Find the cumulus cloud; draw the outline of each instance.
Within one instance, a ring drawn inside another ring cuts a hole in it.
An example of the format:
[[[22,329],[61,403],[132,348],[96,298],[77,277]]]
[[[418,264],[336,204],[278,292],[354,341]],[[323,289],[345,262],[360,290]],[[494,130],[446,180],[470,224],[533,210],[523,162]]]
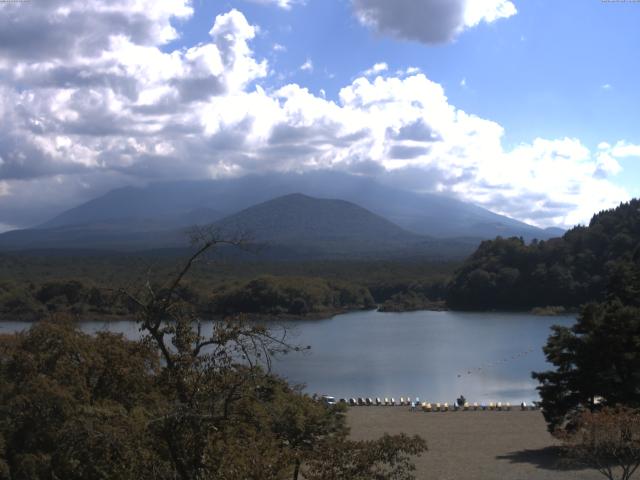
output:
[[[91,57],[108,47],[110,39],[119,35],[124,35],[130,38],[134,43],[142,45],[153,45],[164,44],[176,38],[178,34],[171,22],[172,19],[187,19],[193,12],[189,0],[168,0],[161,2],[150,0],[91,0],[48,0],[27,5],[9,2],[2,6],[0,18],[0,56],[4,59],[11,59],[17,61],[47,61]]]
[[[464,30],[476,26],[482,22],[491,23],[501,18],[507,18],[517,13],[515,5],[508,0],[408,0],[353,0],[353,7],[356,15],[361,23],[372,28],[382,34],[389,35],[399,38],[431,44],[444,43],[451,41]]]
[[[56,28],[46,34],[65,37],[68,50],[49,49],[46,59],[32,48],[16,51],[0,50],[0,222],[6,225],[36,224],[57,211],[124,184],[139,184],[152,180],[187,178],[216,178],[268,171],[295,171],[335,169],[379,177],[382,181],[418,191],[442,192],[539,225],[566,225],[587,220],[592,213],[626,199],[628,194],[608,179],[620,169],[616,158],[637,155],[639,147],[623,142],[602,145],[593,153],[576,138],[536,139],[507,150],[503,145],[503,126],[460,110],[450,103],[442,86],[413,68],[392,75],[384,62],[373,68],[375,79],[362,75],[343,88],[334,102],[293,83],[270,91],[261,87],[270,66],[250,49],[257,30],[237,9],[213,18],[209,42],[166,52],[166,42],[177,35],[173,23],[190,15],[188,2],[165,2],[156,12],[147,1],[77,2],[81,12],[93,15],[93,31],[73,14],[75,3],[35,2],[28,8],[11,8],[13,35],[26,36],[50,14]],[[112,15],[125,14],[131,6],[130,21],[111,30]],[[483,10],[486,22],[493,18]]]
[[[615,157],[621,158],[630,157],[636,157],[640,158],[640,145],[632,144],[628,143],[624,141],[618,141],[611,149],[611,154]]]
[[[388,70],[389,68],[387,63],[385,62],[381,62],[375,64],[364,72],[362,73],[366,76],[372,76],[377,75]]]

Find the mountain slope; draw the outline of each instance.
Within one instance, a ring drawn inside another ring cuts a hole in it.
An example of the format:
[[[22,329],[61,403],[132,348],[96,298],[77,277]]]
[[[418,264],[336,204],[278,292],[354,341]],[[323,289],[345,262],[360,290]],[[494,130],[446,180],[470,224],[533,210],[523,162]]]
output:
[[[153,220],[176,226],[186,213],[195,209],[211,209],[218,213],[217,219],[279,196],[296,193],[322,198],[337,198],[357,204],[412,232],[439,238],[456,237],[493,238],[498,235],[545,239],[554,236],[557,232],[549,232],[455,199],[433,194],[419,194],[383,185],[370,178],[329,171],[320,171],[303,174],[272,174],[232,179],[159,183],[140,188],[128,187],[111,191],[105,195],[63,213],[40,227],[45,228],[113,221],[134,225],[141,221]]]
[[[302,194],[289,194],[254,206],[225,218],[214,225],[225,231],[251,231],[257,240],[288,244],[313,241],[335,241],[345,240],[367,242],[415,242],[422,239],[419,235],[408,232],[389,221],[355,204],[342,200],[312,198]]]
[[[319,199],[300,194],[290,194],[255,205],[214,223],[213,227],[223,235],[235,236],[240,232],[247,232],[254,245],[259,246],[257,258],[270,260],[324,258],[394,258],[414,256],[437,258],[460,258],[469,254],[477,245],[477,240],[445,240],[435,239],[409,232],[387,220],[357,205],[343,200]],[[120,222],[110,222],[70,226],[64,226],[9,232],[0,236],[0,250],[46,249],[146,250],[150,249],[183,248],[188,246],[186,228],[148,231],[149,222],[136,222],[137,230]],[[223,255],[236,257],[244,255],[230,249],[223,250]]]
[[[248,208],[215,223],[214,227],[223,233],[250,232],[257,243],[267,244],[267,256],[293,259],[300,258],[393,258],[406,257],[463,258],[477,246],[477,240],[459,239],[436,239],[409,232],[389,221],[353,203],[342,200],[313,198],[302,194],[289,194]]]

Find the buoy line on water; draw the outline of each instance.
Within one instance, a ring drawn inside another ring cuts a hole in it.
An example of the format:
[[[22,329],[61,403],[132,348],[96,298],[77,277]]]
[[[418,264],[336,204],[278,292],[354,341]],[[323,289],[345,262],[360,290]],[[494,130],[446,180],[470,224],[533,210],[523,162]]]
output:
[[[494,362],[490,362],[486,363],[479,367],[468,368],[465,372],[457,374],[457,378],[461,378],[466,375],[467,376],[473,375],[475,373],[481,374],[486,370],[509,363],[524,357],[533,352],[535,348],[531,347],[529,349],[518,353],[513,355]]]

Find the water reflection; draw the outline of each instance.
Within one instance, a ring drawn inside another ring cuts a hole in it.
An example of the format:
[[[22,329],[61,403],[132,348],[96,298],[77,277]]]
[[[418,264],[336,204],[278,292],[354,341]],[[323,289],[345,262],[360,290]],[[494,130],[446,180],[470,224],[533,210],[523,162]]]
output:
[[[289,338],[294,343],[313,346],[310,352],[294,353],[275,359],[273,370],[295,383],[305,383],[309,392],[325,393],[340,397],[415,397],[434,402],[451,402],[462,393],[470,402],[498,401],[516,403],[537,399],[536,384],[531,378],[531,371],[548,368],[541,349],[547,338],[552,324],[570,325],[576,320],[570,316],[547,318],[526,314],[435,312],[383,313],[370,311],[347,314],[324,320],[290,322],[286,324]],[[138,338],[140,334],[135,322],[119,321],[110,323],[90,322],[82,323],[83,330],[90,333],[103,330],[123,333],[127,338]],[[0,334],[27,329],[30,324],[22,322],[0,322]]]
[[[292,359],[277,360],[274,369],[291,381],[305,383],[309,391],[331,394],[338,397],[366,396],[375,397],[417,396],[430,401],[451,402],[462,393],[470,401],[484,402],[497,401],[517,403],[537,399],[536,382],[531,379],[531,371],[548,368],[541,349],[550,333],[549,328],[552,324],[570,325],[576,320],[571,316],[548,318],[524,314],[485,313],[428,312],[396,313],[358,312],[319,322],[296,322],[294,330],[300,343],[313,345],[310,354]]]

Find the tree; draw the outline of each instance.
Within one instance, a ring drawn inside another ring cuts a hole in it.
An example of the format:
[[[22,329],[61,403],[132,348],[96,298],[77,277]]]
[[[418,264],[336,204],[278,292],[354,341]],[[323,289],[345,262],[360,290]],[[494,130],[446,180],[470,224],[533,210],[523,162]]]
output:
[[[0,479],[18,480],[36,478],[194,480],[203,478],[273,480],[298,477],[301,471],[313,473],[319,464],[337,473],[332,478],[410,479],[412,466],[409,455],[422,452],[424,441],[399,437],[385,437],[377,443],[349,441],[343,410],[314,400],[268,371],[272,355],[301,349],[286,343],[286,331],[279,333],[236,316],[204,325],[181,287],[183,279],[208,250],[220,244],[243,245],[242,238],[224,239],[214,236],[200,236],[201,245],[164,287],[147,283],[139,292],[122,292],[136,308],[143,339],[135,342],[106,332],[93,336],[80,332],[69,318],[57,315],[23,333],[0,337]],[[358,463],[350,464],[340,452],[352,452]]]
[[[547,306],[562,306],[574,308],[591,301],[605,301],[614,296],[622,300],[625,304],[639,306],[640,296],[640,199],[635,199],[616,208],[594,215],[588,227],[578,226],[566,232],[563,237],[526,244],[519,238],[499,238],[482,242],[475,253],[469,257],[457,271],[448,286],[447,301],[450,307],[462,309],[528,309]]]
[[[555,326],[544,349],[548,362],[555,366],[555,370],[533,373],[533,377],[540,382],[538,390],[542,399],[543,413],[551,431],[570,427],[584,410],[594,411],[602,407],[622,405],[632,407],[640,407],[640,308],[623,305],[618,299],[604,304],[590,304],[584,307],[576,324],[570,328]]]
[[[565,444],[565,453],[573,462],[584,465],[597,470],[610,480],[629,480],[640,466],[640,415],[638,411],[626,408],[606,408],[594,413],[587,411],[582,413],[577,420],[575,429],[562,437]],[[619,471],[619,477],[615,476]]]
[[[168,478],[169,464],[152,455],[153,443],[146,430],[146,422],[166,409],[166,401],[157,388],[156,380],[160,367],[158,355],[142,343],[126,341],[121,335],[101,333],[93,337],[78,331],[67,317],[57,316],[51,320],[38,323],[27,332],[3,337],[0,341],[0,437],[5,441],[0,446],[0,473],[4,462],[6,473],[0,478],[23,479],[38,478],[97,479],[118,478],[127,479],[144,478],[146,471],[161,470],[168,474],[157,478]]]
[[[263,429],[256,427],[269,418],[258,417],[254,408],[268,395],[273,395],[272,379],[265,375],[260,365],[262,361],[269,363],[272,354],[288,352],[292,348],[262,325],[248,324],[239,317],[213,323],[212,331],[205,334],[196,310],[180,296],[181,283],[192,267],[209,250],[219,245],[244,246],[244,237],[222,238],[212,231],[195,231],[199,247],[165,288],[155,290],[149,283],[140,296],[124,292],[138,307],[138,319],[147,341],[157,349],[164,364],[162,381],[170,407],[163,415],[152,421],[154,431],[169,455],[179,477],[185,480],[197,479],[213,475],[224,478],[250,478],[258,472],[266,478],[272,478],[288,465],[290,452],[286,449],[273,447],[278,438],[268,427]],[[254,452],[272,450],[269,460],[258,466],[255,461],[268,458]],[[245,473],[240,477],[237,473],[245,468]],[[252,446],[249,454],[245,453],[247,446]]]
[[[392,436],[384,435],[381,439],[369,441],[360,441],[324,442],[323,446],[310,461],[304,473],[306,480],[408,480],[413,479],[413,472],[415,468],[411,460],[411,456],[419,455],[427,449],[425,441],[418,436],[410,437],[403,435]]]

